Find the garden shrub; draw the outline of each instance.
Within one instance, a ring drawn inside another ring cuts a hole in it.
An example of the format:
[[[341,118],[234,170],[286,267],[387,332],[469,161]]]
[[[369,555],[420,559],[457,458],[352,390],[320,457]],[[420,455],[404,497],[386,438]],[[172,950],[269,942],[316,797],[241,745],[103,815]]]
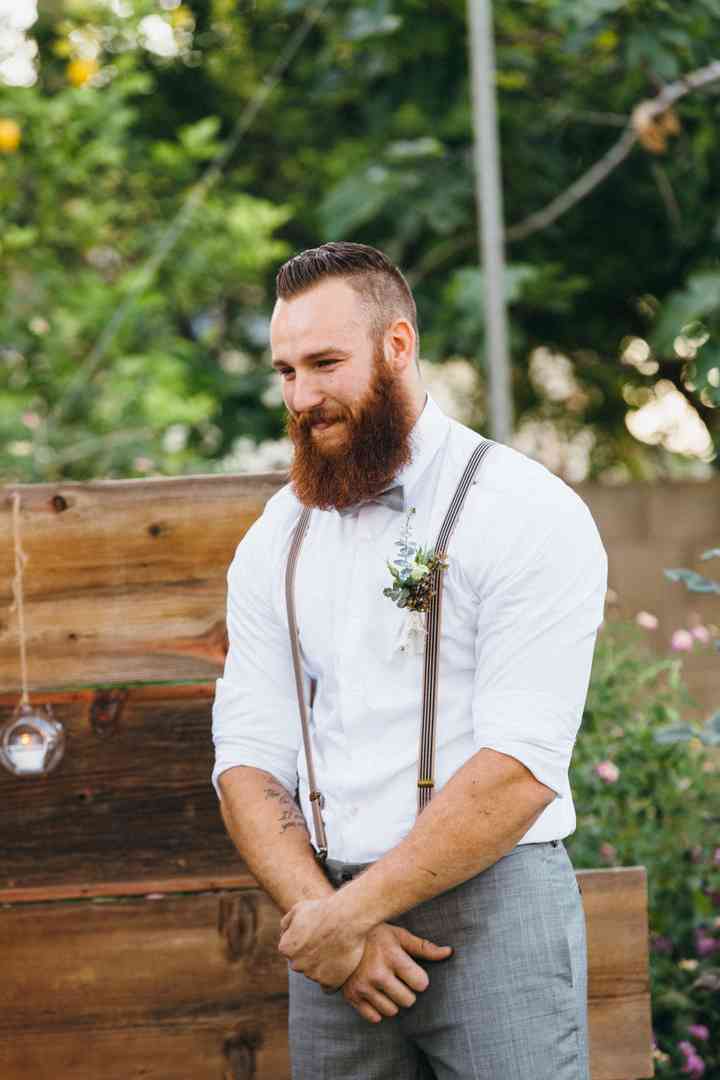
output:
[[[572,764],[571,779],[577,812],[577,830],[566,843],[576,868],[643,865],[648,875],[652,1004],[657,1076],[687,1080],[688,1076],[720,1079],[720,766],[718,716],[702,727],[699,710],[682,679],[682,659],[658,656],[644,641],[641,630],[632,623],[606,621],[598,638],[585,713]]]

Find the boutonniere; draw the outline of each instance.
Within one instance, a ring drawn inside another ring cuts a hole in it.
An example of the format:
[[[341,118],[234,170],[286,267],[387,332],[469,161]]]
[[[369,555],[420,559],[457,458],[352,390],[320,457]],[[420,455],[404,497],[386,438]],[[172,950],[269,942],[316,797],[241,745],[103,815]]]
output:
[[[446,569],[448,564],[435,553],[434,549],[420,547],[411,538],[411,518],[416,512],[413,506],[407,513],[400,539],[394,543],[399,550],[395,562],[386,562],[392,578],[391,585],[383,589],[383,595],[389,598],[400,608],[406,611],[406,618],[400,632],[397,648],[402,652],[411,651],[418,653],[423,652],[426,632],[426,614],[435,591],[434,576],[436,569]]]

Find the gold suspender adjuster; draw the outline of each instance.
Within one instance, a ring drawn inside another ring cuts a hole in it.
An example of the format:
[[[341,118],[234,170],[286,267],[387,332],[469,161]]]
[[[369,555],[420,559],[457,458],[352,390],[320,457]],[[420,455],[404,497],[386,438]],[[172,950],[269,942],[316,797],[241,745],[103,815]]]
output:
[[[431,779],[419,779],[417,783],[417,787],[434,787],[434,781]]]

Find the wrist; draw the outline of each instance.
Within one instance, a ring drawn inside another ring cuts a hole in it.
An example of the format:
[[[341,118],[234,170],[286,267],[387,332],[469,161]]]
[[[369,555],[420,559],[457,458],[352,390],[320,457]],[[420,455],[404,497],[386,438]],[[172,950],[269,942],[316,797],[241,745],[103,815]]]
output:
[[[363,938],[382,920],[381,916],[377,917],[375,913],[363,880],[364,874],[356,878],[339,888],[329,902],[333,920],[347,928],[355,938]]]

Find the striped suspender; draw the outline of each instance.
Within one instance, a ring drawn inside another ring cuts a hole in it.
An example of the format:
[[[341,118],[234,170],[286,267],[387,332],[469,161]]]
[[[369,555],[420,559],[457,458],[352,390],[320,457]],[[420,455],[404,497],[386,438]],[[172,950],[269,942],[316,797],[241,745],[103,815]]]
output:
[[[428,612],[423,681],[422,721],[418,763],[418,814],[431,801],[434,784],[435,746],[438,669],[442,592],[442,569],[434,573],[433,593]],[[303,680],[294,599],[294,582],[297,560],[310,520],[311,508],[303,508],[291,543],[286,572],[285,587],[292,656],[304,747],[306,759],[317,854],[322,863],[327,857],[328,846],[322,811],[324,800],[317,787],[303,686]],[[495,443],[491,440],[485,440],[474,449],[464,471],[440,530],[435,548],[436,553],[441,557],[445,556],[454,529],[475,474],[486,453]]]
[[[322,815],[323,797],[317,787],[304,693],[298,633],[294,599],[294,579],[298,555],[310,521],[311,509],[306,507],[302,512],[291,543],[286,572],[286,599],[292,655],[303,740],[307,766],[309,790],[318,859],[324,863],[328,852],[326,833]]]
[[[418,815],[431,800],[434,786],[435,744],[439,650],[442,598],[442,567],[434,571],[432,594],[427,615],[423,684],[422,720],[418,760]],[[454,529],[475,474],[486,453],[494,443],[487,439],[475,448],[467,464],[440,529],[435,547],[435,554],[444,559]]]

